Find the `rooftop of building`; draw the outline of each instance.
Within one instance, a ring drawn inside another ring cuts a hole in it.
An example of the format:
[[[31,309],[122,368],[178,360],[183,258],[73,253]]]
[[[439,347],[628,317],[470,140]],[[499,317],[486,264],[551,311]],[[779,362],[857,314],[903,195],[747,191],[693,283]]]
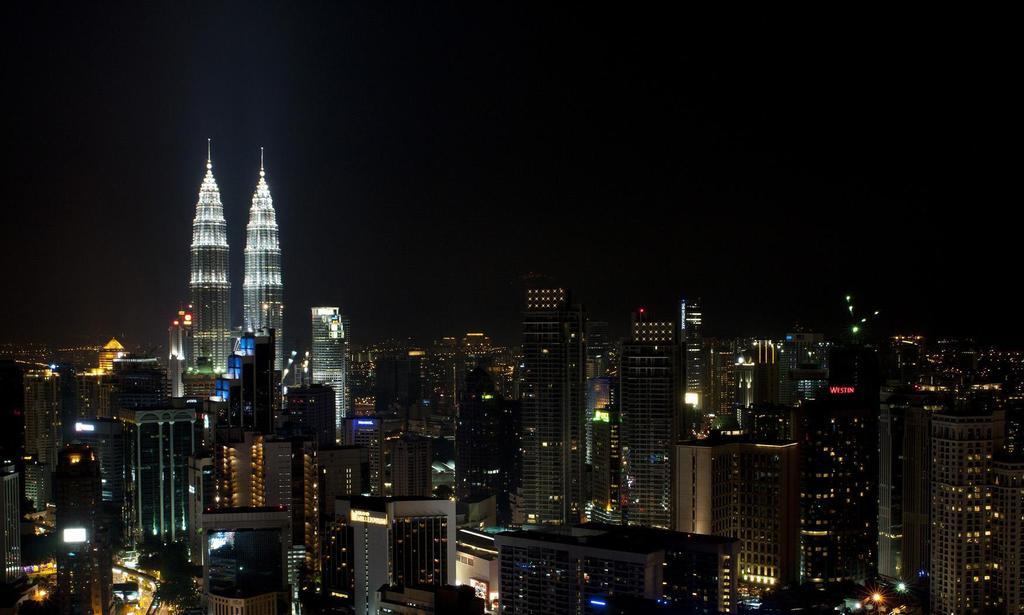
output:
[[[387,508],[387,504],[398,502],[444,502],[449,500],[443,498],[412,496],[390,496],[386,497],[374,496],[353,495],[338,497],[337,500],[342,501],[348,501],[353,509],[376,511],[377,512],[386,512]]]
[[[667,547],[681,548],[692,547],[715,547],[735,543],[738,539],[719,536],[686,533],[638,526],[622,526],[594,523],[587,523],[575,526],[557,526],[539,528],[512,530],[498,534],[498,540],[502,537],[517,538],[634,553],[648,553],[661,550]]]
[[[709,447],[726,444],[750,444],[762,446],[780,447],[797,446],[796,442],[792,440],[779,439],[775,438],[759,438],[755,437],[751,434],[743,432],[732,432],[712,430],[708,438],[688,440],[682,443],[689,446],[694,446]]]
[[[287,512],[287,506],[266,506],[232,507],[220,508],[209,507],[203,510],[203,515],[239,514],[246,513],[270,513]]]

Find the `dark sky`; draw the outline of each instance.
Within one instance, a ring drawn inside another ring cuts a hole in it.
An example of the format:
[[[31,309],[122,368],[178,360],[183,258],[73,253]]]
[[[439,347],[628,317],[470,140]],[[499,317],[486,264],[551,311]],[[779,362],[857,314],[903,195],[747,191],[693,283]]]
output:
[[[797,322],[830,332],[843,324],[841,296],[849,292],[884,313],[880,327],[1021,341],[1019,306],[1009,292],[1020,283],[1019,106],[1009,44],[952,19],[947,23],[820,16],[812,29],[799,20],[745,25],[674,14],[606,12],[590,7],[559,13],[546,6],[509,3],[487,8],[339,3],[270,5],[79,5],[21,8],[4,19],[5,191],[0,237],[4,266],[0,341],[80,342],[122,335],[128,343],[164,342],[168,318],[187,295],[188,246],[208,136],[213,140],[214,163],[229,226],[235,321],[240,320],[242,247],[261,144],[281,229],[288,346],[304,345],[310,305],[337,304],[352,315],[357,342],[408,335],[423,340],[482,328],[503,341],[516,341],[522,275],[540,271],[558,278],[598,317],[622,325],[638,304],[666,316],[679,295],[703,295],[708,328],[720,334],[780,334]]]

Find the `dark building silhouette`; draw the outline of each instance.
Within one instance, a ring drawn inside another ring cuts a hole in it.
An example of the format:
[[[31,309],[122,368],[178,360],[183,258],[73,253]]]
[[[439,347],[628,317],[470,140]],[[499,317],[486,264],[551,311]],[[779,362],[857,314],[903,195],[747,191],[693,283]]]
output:
[[[404,411],[421,401],[424,396],[424,388],[425,352],[418,350],[405,350],[377,357],[375,369],[375,400],[377,414],[392,410]]]
[[[802,447],[801,492],[801,580],[806,581],[864,581],[877,571],[876,548],[878,542],[877,507],[863,504],[878,502],[878,438],[879,394],[877,357],[871,348],[853,345],[832,348],[829,359],[830,373],[828,393],[799,407],[793,425],[794,437]]]
[[[495,496],[499,524],[510,524],[512,512],[509,495],[515,491],[517,479],[516,474],[518,451],[515,404],[505,400],[497,391],[494,381],[484,369],[478,367],[468,372],[465,378],[465,388],[460,393],[458,418],[456,425],[456,494],[459,499],[481,496]]]
[[[315,436],[319,446],[333,446],[336,442],[335,411],[336,397],[334,389],[329,385],[314,384],[307,387],[289,387],[286,396],[287,409],[292,419]]]
[[[112,560],[107,528],[103,525],[100,462],[94,451],[86,445],[68,445],[60,450],[55,475],[57,554],[57,602],[61,613],[109,613],[112,607]]]
[[[228,357],[227,379],[218,382],[218,389],[228,388],[229,424],[267,434],[274,433],[275,420],[280,404],[274,366],[275,330],[246,332],[237,340],[235,353]]]

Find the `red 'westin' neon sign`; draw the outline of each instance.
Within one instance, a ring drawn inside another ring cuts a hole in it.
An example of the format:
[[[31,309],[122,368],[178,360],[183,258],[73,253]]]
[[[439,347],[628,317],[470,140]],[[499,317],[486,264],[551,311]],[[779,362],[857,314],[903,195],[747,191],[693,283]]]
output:
[[[834,385],[829,387],[829,393],[836,395],[847,395],[855,393],[855,387],[851,386],[842,386]]]

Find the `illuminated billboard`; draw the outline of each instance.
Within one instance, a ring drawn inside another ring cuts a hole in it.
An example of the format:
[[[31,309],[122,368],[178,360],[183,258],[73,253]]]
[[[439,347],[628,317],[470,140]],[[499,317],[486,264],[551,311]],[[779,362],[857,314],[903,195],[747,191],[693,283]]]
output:
[[[62,535],[64,543],[84,543],[87,539],[87,533],[85,528],[77,527],[79,528],[65,528]]]

